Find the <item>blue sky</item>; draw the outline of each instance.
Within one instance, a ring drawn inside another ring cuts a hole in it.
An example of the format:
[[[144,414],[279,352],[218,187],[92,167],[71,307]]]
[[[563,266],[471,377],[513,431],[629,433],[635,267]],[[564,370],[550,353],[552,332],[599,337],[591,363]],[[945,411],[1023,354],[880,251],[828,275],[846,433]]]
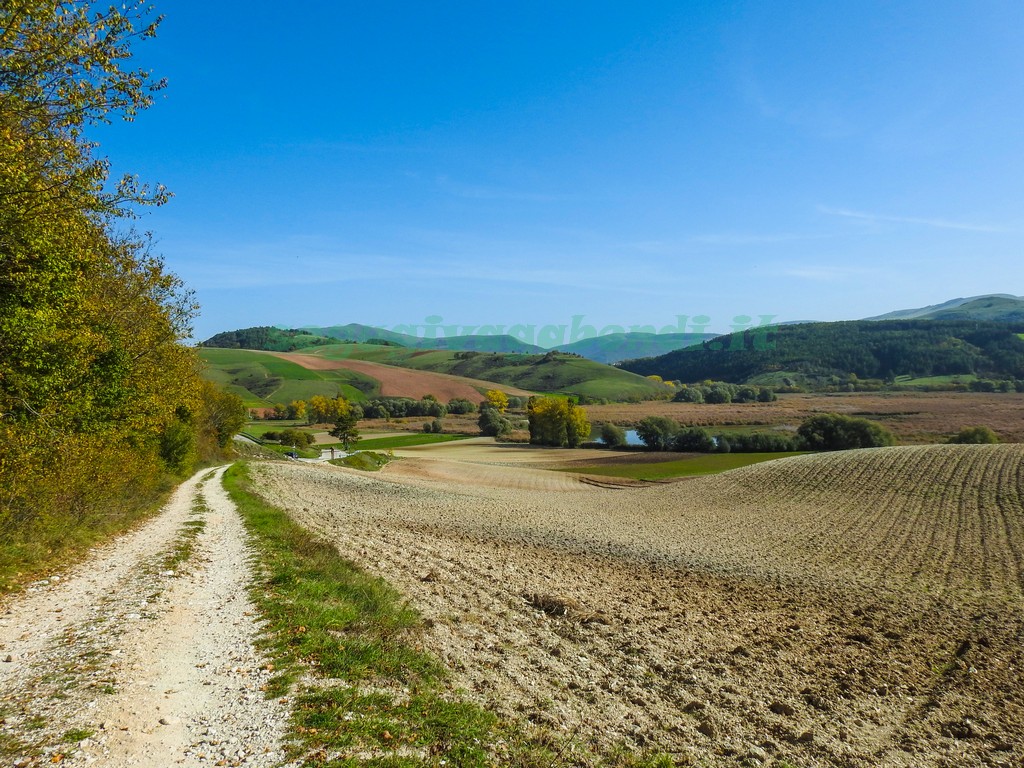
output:
[[[253,325],[322,325],[358,322],[391,328],[441,317],[446,325],[571,324],[574,315],[592,326],[679,325],[678,316],[707,315],[712,330],[727,330],[737,316],[773,316],[780,321],[850,319],[982,293],[1024,294],[1020,263],[1024,233],[1024,6],[1017,2],[554,2],[309,2],[299,7],[266,2],[157,0],[165,19],[157,38],[137,47],[137,60],[170,83],[152,108],[130,125],[114,125],[95,132],[114,169],[169,186],[176,198],[144,216],[139,227],[153,231],[169,267],[194,288],[203,307],[195,337]]]

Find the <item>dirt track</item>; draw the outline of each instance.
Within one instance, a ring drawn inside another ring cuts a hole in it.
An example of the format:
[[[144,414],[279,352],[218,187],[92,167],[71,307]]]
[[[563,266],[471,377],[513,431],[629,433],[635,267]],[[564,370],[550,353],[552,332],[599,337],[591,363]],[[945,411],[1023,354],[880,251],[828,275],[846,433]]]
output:
[[[685,764],[767,764],[780,759],[799,766],[1019,765],[1024,756],[1022,569],[1024,450],[1021,446],[906,448],[787,459],[721,475],[648,488],[602,489],[581,483],[572,476],[510,466],[463,446],[460,462],[437,459],[443,450],[398,462],[376,477],[325,466],[265,465],[258,474],[265,492],[351,557],[401,588],[432,622],[427,642],[457,670],[468,691],[497,710],[574,734],[585,748],[604,749],[615,743],[666,750]]]
[[[253,645],[259,632],[245,591],[251,577],[245,533],[235,510],[216,476],[203,481],[206,469],[182,485],[160,515],[137,530],[101,548],[72,572],[50,577],[7,606],[0,625],[0,698],[4,702],[0,730],[5,750],[17,754],[15,739],[26,745],[12,763],[17,766],[53,764],[150,767],[220,765],[275,766],[283,764],[282,736],[289,712],[281,703],[266,700],[261,688],[271,676]],[[163,563],[187,524],[202,524],[191,558],[169,571]]]

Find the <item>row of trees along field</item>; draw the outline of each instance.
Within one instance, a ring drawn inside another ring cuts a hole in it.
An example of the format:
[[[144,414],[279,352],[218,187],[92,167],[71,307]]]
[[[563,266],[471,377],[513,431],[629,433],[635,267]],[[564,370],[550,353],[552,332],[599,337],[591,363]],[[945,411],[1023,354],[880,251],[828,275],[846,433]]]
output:
[[[164,84],[129,66],[134,43],[155,34],[158,22],[145,3],[133,2],[95,9],[87,2],[68,3],[51,0],[5,0],[0,6],[0,525],[6,569],[16,568],[18,559],[79,543],[123,525],[149,507],[174,481],[225,446],[245,414],[238,399],[202,382],[195,353],[181,344],[196,309],[191,296],[129,225],[138,206],[159,205],[168,198],[163,188],[148,189],[130,176],[109,184],[108,164],[85,134],[90,127],[119,117],[130,121]]]
[[[882,425],[867,419],[832,413],[809,416],[794,433],[760,432],[715,435],[701,427],[688,427],[668,417],[652,416],[641,420],[636,426],[637,436],[649,450],[688,452],[759,452],[828,451],[889,446],[895,444],[895,436]],[[626,444],[625,431],[614,425],[606,423],[601,430],[602,441],[613,448]],[[971,433],[969,442],[981,442]]]

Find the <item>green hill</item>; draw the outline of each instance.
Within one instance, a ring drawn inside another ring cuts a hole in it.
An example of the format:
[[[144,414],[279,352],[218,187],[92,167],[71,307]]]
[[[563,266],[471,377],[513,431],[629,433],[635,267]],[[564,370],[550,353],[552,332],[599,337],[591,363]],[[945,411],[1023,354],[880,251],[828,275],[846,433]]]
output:
[[[1008,294],[992,294],[981,296],[954,299],[940,304],[921,308],[900,310],[867,319],[872,320],[917,319],[971,320],[999,322],[1020,323],[1024,322],[1024,297],[1018,297]]]
[[[698,333],[679,333],[665,334],[634,332],[626,332],[587,338],[556,348],[560,351],[576,354],[597,362],[612,364],[629,359],[658,356],[714,338],[716,334]]]
[[[260,326],[219,333],[202,343],[204,347],[274,351],[286,352],[299,350],[314,346],[336,343],[335,339],[312,333],[304,329],[282,329],[270,326]]]
[[[313,371],[289,361],[259,351],[203,347],[198,352],[205,365],[204,376],[240,396],[247,408],[269,407],[276,403],[286,404],[294,400],[307,399],[315,394],[332,398],[339,396],[358,401],[379,394],[379,383],[371,377],[350,370]]]
[[[635,374],[574,355],[551,351],[541,355],[487,353],[468,350],[420,350],[364,344],[352,344],[317,348],[311,353],[330,359],[361,359],[395,366],[485,380],[538,392],[558,392],[578,395],[582,397],[618,401],[653,399],[666,394],[665,386]]]
[[[793,374],[813,378],[854,375],[862,379],[892,379],[898,376],[923,377],[965,375],[1004,379],[1024,379],[1024,342],[1018,334],[1024,325],[951,320],[904,320],[900,321],[861,321],[783,325],[768,331],[761,329],[720,337],[697,346],[656,357],[622,362],[621,368],[644,376],[653,374],[689,382],[711,379],[740,383]]]

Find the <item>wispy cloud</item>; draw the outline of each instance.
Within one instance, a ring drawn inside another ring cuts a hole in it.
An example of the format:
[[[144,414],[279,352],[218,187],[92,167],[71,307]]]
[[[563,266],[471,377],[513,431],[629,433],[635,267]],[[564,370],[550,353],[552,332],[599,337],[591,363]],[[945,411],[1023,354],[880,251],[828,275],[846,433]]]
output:
[[[900,216],[865,212],[819,205],[817,210],[823,214],[861,220],[871,222],[885,222],[916,225],[942,229],[992,233],[1004,231],[1000,228],[968,222],[954,221],[944,219]]]

